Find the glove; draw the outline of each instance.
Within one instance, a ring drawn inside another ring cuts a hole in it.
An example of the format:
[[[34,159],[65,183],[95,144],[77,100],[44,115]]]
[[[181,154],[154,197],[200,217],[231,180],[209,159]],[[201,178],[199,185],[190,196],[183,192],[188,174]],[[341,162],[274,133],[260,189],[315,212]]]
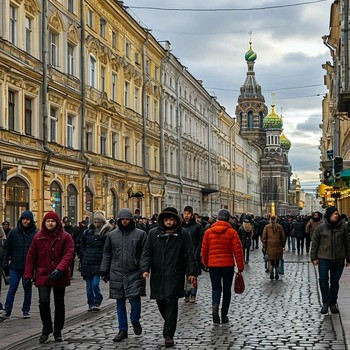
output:
[[[103,275],[102,277],[101,275],[101,279],[106,283],[109,281],[109,277],[107,275]]]
[[[56,269],[49,275],[49,279],[52,280],[56,280],[60,279],[63,275],[63,272],[57,269]]]
[[[24,282],[24,286],[27,288],[32,288],[33,283],[32,279],[26,278],[25,278],[23,282]]]

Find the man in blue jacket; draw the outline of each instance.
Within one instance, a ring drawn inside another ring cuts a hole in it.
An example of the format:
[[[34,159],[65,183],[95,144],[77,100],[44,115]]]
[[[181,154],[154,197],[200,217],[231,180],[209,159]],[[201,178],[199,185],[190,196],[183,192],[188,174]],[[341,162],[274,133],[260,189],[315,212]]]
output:
[[[15,295],[17,291],[19,283],[22,278],[22,283],[24,291],[24,299],[22,308],[23,318],[30,318],[30,310],[32,294],[32,288],[24,283],[23,276],[25,268],[26,256],[30,245],[34,236],[38,231],[35,224],[33,213],[27,209],[21,215],[16,227],[10,231],[4,245],[3,260],[2,267],[9,267],[9,288],[4,307],[4,314],[1,316],[6,319],[9,318],[12,312]]]

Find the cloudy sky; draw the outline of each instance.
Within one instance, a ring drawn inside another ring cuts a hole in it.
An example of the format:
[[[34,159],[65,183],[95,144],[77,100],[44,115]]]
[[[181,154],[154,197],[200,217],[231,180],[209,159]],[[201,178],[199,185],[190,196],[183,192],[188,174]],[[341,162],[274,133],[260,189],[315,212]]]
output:
[[[153,35],[158,41],[170,40],[172,52],[196,79],[203,80],[204,85],[211,95],[217,96],[219,103],[224,106],[230,115],[234,116],[240,87],[245,81],[247,67],[244,56],[249,48],[249,32],[251,32],[252,48],[258,54],[255,66],[256,80],[261,86],[270,113],[272,96],[275,92],[276,113],[284,115],[284,132],[293,144],[288,157],[293,169],[293,178],[298,177],[304,190],[308,192],[314,189],[319,182],[319,167],[320,153],[318,148],[321,131],[322,96],[327,92],[322,80],[325,73],[321,65],[330,59],[329,51],[323,43],[322,36],[329,34],[329,23],[331,0],[247,0],[243,2],[234,0],[205,1],[201,0],[127,0],[123,3],[129,7],[129,13],[145,27],[152,30]]]

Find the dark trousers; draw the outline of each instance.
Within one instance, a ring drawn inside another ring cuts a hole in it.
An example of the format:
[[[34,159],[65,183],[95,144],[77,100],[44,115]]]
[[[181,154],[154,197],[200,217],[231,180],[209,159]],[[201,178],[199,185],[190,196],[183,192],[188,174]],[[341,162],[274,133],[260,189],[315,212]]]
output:
[[[164,320],[163,335],[164,337],[168,336],[173,337],[175,333],[177,324],[178,310],[178,299],[167,299],[165,300],[157,300],[157,302],[158,308]]]
[[[65,306],[64,302],[65,292],[65,287],[38,286],[39,298],[39,305],[40,315],[43,327],[42,333],[46,335],[50,334],[53,330],[54,335],[60,335],[64,325],[65,319]],[[51,289],[53,289],[55,311],[54,316],[54,330],[53,327],[51,313],[50,303],[50,299]]]
[[[300,253],[303,254],[304,248],[304,237],[298,237],[296,238],[297,240],[297,251],[299,255]]]

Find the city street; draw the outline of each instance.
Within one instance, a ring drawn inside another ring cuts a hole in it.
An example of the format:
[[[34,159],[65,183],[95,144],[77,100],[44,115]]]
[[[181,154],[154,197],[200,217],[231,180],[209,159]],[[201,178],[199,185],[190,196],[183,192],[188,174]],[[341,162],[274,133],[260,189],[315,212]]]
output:
[[[320,314],[320,303],[316,271],[305,254],[300,256],[287,251],[285,255],[285,273],[279,281],[271,281],[265,272],[262,254],[260,249],[251,252],[251,260],[243,273],[247,290],[241,295],[233,294],[229,314],[230,322],[226,324],[214,325],[211,318],[211,288],[208,274],[204,273],[199,279],[199,290],[196,304],[180,302],[178,327],[175,337],[175,349],[230,349],[234,350],[249,349],[314,349],[335,349],[342,350],[346,349],[342,325],[342,303],[340,302],[341,315],[328,315],[324,316]],[[63,332],[64,343],[54,343],[52,336],[47,344],[38,344],[41,326],[38,313],[36,288],[33,296],[32,319],[22,319],[19,305],[22,301],[22,294],[19,289],[13,317],[0,323],[0,349],[149,349],[164,348],[164,341],[162,335],[162,321],[156,306],[156,302],[148,297],[143,298],[142,318],[143,334],[136,337],[129,328],[129,338],[119,343],[112,342],[117,330],[114,300],[105,300],[101,312],[87,313],[86,299],[83,280],[79,276],[79,272],[75,271],[75,275],[71,287],[67,288],[66,297],[67,322]],[[108,297],[108,285],[102,282],[105,299]],[[1,300],[3,301],[6,295],[6,289],[2,291]]]

